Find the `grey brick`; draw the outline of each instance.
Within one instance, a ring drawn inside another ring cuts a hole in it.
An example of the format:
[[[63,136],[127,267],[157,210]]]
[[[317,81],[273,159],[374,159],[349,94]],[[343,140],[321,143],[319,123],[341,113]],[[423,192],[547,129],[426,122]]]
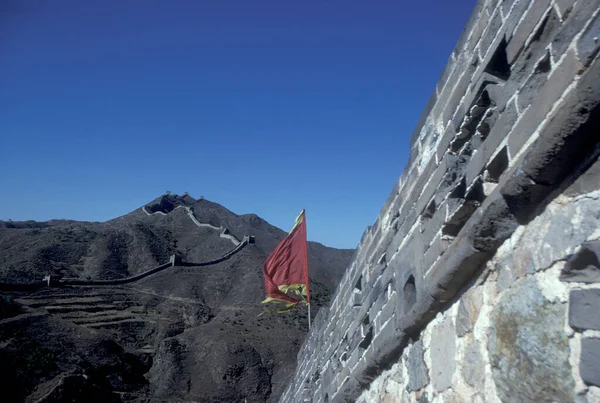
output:
[[[453,117],[456,110],[460,101],[465,95],[470,85],[473,78],[473,74],[476,69],[476,64],[472,62],[468,64],[464,70],[464,74],[463,74],[450,95],[442,113],[442,121],[445,125]]]
[[[440,231],[432,242],[430,246],[426,251],[422,258],[422,266],[426,272],[433,264],[445,251],[448,247],[452,240],[445,236],[444,237]]]
[[[506,17],[509,13],[512,6],[515,2],[515,0],[502,0],[501,3],[501,8],[504,16]]]
[[[492,54],[495,49],[496,48],[491,46],[499,32],[502,25],[502,19],[498,8],[494,14],[491,18],[487,28],[480,41],[479,46],[480,54],[483,56],[487,55],[490,51]]]
[[[524,19],[519,24],[516,30],[508,42],[506,50],[508,63],[511,64],[518,56],[523,48],[528,37],[533,33],[534,29],[541,19],[550,5],[550,0],[536,0],[529,9],[526,14]]]
[[[592,59],[597,53],[600,48],[600,13],[596,15],[596,16],[579,39],[577,46],[579,57],[583,64],[587,66],[591,63]]]
[[[536,67],[534,71],[519,91],[518,102],[519,110],[525,110],[531,103],[534,98],[539,92],[540,88],[544,86],[547,80],[550,71]],[[550,67],[549,52],[542,60],[538,62],[538,66]]]
[[[579,366],[579,370],[582,380],[588,385],[600,386],[600,339],[596,338],[583,338],[581,345],[581,358]]]
[[[565,21],[560,31],[552,41],[552,54],[554,60],[558,60],[562,54],[566,52],[569,45],[577,34],[581,32],[593,13],[597,10],[600,5],[600,0],[578,0],[575,4]]]
[[[446,204],[444,203],[436,207],[437,209],[432,218],[428,220],[425,230],[422,234],[421,238],[421,242],[425,250],[429,247],[430,244],[433,240],[436,235],[441,229],[446,219]]]
[[[421,215],[429,203],[431,199],[434,195],[442,179],[446,173],[448,168],[448,163],[452,161],[452,157],[446,155],[440,162],[432,176],[429,178],[429,182],[425,186],[418,199],[416,203],[416,210],[417,214]]]
[[[376,322],[375,327],[375,334],[379,333],[384,323],[391,319],[393,314],[395,313],[396,301],[389,299],[385,304],[381,310]]]
[[[391,359],[395,358],[399,351],[403,347],[404,341],[404,334],[398,331],[396,327],[396,320],[393,314],[389,319],[374,336],[372,343],[373,349],[373,363],[380,373],[385,365],[389,363]]]
[[[454,124],[449,124],[441,138],[438,143],[436,154],[438,163],[442,159],[444,155],[447,151],[451,141],[453,140],[456,135],[456,130]]]
[[[387,262],[391,259],[398,249],[398,248],[404,239],[405,234],[403,234],[398,231],[397,231],[391,241],[386,250]]]
[[[384,217],[391,213],[393,216],[393,212],[391,210],[395,200],[399,198],[398,192],[399,188],[399,182],[397,179],[396,182],[392,190],[382,208],[378,217],[379,221],[383,221]]]
[[[461,34],[454,49],[454,54],[458,54],[466,50],[471,52],[481,33],[487,24],[489,20],[488,14],[486,14],[484,6],[485,1],[477,1]]]
[[[556,4],[558,7],[561,14],[561,18],[564,20],[568,15],[570,12],[575,1],[576,0],[556,0]]]
[[[442,91],[446,85],[447,84],[452,86],[452,82],[448,82],[448,78],[449,78],[451,73],[452,73],[455,66],[455,60],[453,56],[449,57],[447,62],[441,75],[438,80],[437,85],[438,91]]]
[[[598,313],[600,310],[600,289],[590,289],[586,290],[574,290],[570,292],[569,309],[569,326],[577,329],[590,330],[600,330],[600,316]]]
[[[514,101],[509,103],[505,110],[500,116],[498,120],[491,130],[490,133],[476,152],[472,156],[466,170],[466,183],[469,187],[473,182],[481,173],[492,157],[495,153],[502,142],[510,132],[513,125],[517,118],[516,107]]]
[[[409,379],[407,387],[407,391],[416,391],[428,385],[430,380],[428,374],[427,366],[424,360],[423,346],[421,340],[417,340],[412,346],[408,354],[406,364],[408,371]]]
[[[508,9],[511,7],[503,7],[503,12],[505,17],[508,17],[505,26],[506,31],[507,41],[511,39],[512,34],[516,26],[527,9],[532,0],[519,0],[511,10]],[[510,0],[511,6],[514,0]],[[510,14],[508,16],[509,10]]]
[[[553,70],[546,83],[535,98],[531,106],[522,117],[516,125],[509,136],[508,143],[508,147],[511,157],[515,156],[544,119],[556,101],[561,97],[565,90],[575,77],[577,71],[581,68],[581,64],[577,59],[573,50],[570,50],[561,64]]]
[[[471,18],[473,21],[468,24],[463,33],[463,35],[470,33],[470,37],[468,39],[465,50],[470,54],[473,50],[480,39],[483,32],[485,28],[489,23],[489,17],[485,14],[485,10],[481,6],[484,2],[477,2],[477,5],[471,16]],[[467,31],[470,27],[470,29],[467,33]]]
[[[382,288],[382,289],[377,299],[370,309],[369,314],[370,322],[373,323],[375,322],[375,318],[387,301],[387,293],[386,288]]]
[[[359,246],[363,246],[366,243],[370,236],[372,227],[370,226],[368,226],[363,233],[362,237],[361,238]]]
[[[432,117],[436,119],[440,116],[445,104],[452,93],[456,84],[463,73],[469,61],[466,54],[460,53],[458,57],[454,63],[454,68],[451,74],[448,78],[446,84],[443,88],[440,88],[440,93],[438,99],[442,102],[438,102],[433,108],[431,112]]]

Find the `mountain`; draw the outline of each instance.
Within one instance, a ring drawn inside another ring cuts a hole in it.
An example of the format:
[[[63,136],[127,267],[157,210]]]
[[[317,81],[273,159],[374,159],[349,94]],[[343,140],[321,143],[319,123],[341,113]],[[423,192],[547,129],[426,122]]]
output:
[[[63,220],[43,222],[0,222],[0,283],[4,288],[0,295],[0,386],[12,391],[10,401],[56,402],[60,401],[195,402],[255,402],[276,401],[295,367],[297,351],[308,330],[305,308],[299,307],[290,313],[258,316],[265,307],[260,303],[265,296],[262,268],[265,259],[286,233],[253,214],[237,215],[216,203],[188,196],[164,195],[128,214],[105,222],[82,222]],[[351,258],[353,250],[339,250],[310,241],[308,246],[312,316],[328,301]],[[25,284],[40,284],[43,277],[116,280],[132,276],[169,262],[172,254],[177,256],[178,265],[126,285],[45,287],[31,292],[18,291]],[[202,267],[193,264],[213,260],[230,252],[246,235],[254,235],[255,243],[246,246],[230,258],[214,265]]]

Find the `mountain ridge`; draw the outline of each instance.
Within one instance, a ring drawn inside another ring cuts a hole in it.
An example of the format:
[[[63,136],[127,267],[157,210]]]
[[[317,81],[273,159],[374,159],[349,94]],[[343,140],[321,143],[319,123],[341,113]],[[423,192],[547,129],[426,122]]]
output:
[[[30,339],[53,354],[57,368],[38,374],[25,371],[21,379],[0,363],[0,372],[8,372],[7,377],[21,386],[23,400],[39,396],[39,385],[46,385],[50,393],[89,397],[87,393],[106,393],[120,401],[183,401],[191,399],[197,401],[276,401],[286,379],[295,367],[296,354],[307,329],[306,311],[299,309],[284,315],[257,317],[264,308],[260,303],[264,297],[262,265],[267,255],[287,233],[254,214],[237,215],[217,203],[191,197],[166,194],[127,214],[104,222],[82,222],[70,220],[54,220],[42,226],[28,222],[0,222],[0,281],[35,281],[49,273],[57,276],[99,279],[118,279],[139,273],[150,267],[165,263],[174,254],[189,262],[205,261],[231,250],[235,239],[239,241],[246,235],[255,235],[257,244],[246,247],[229,260],[206,268],[176,266],[126,286],[47,289],[32,294],[1,293],[0,320],[9,318],[14,325],[0,329],[0,355],[5,354],[6,362],[17,362],[19,357],[31,353],[30,344],[18,345],[19,340]],[[351,258],[352,250],[339,250],[309,241],[309,272],[314,315],[328,300]],[[73,352],[79,358],[74,358],[48,338],[50,334],[67,340],[90,329],[95,335]],[[53,380],[61,374],[82,372],[82,366],[99,369],[103,375],[91,381],[67,377],[67,385]],[[108,358],[95,352],[98,344],[109,343],[117,365],[108,369],[97,363]],[[208,369],[201,362],[218,358],[223,363]],[[28,329],[37,327],[48,331],[31,334]],[[122,377],[138,379],[134,385],[123,381]],[[192,214],[201,225],[193,223]]]

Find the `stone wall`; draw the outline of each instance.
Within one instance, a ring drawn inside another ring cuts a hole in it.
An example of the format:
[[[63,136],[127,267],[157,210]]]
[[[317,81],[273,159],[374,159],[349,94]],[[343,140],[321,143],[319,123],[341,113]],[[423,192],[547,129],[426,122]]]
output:
[[[531,401],[597,399],[600,382],[600,324],[596,313],[600,307],[600,225],[600,167],[595,162],[600,154],[600,15],[600,0],[479,0],[411,139],[411,158],[374,224],[365,231],[354,258],[332,298],[330,307],[321,309],[298,355],[298,367],[280,401],[286,402],[393,401]]]

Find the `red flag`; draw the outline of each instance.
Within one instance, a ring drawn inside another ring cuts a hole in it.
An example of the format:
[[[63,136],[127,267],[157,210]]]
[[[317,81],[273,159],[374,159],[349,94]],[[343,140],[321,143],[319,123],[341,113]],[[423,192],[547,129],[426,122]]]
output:
[[[297,303],[302,302],[310,304],[307,250],[306,221],[305,212],[304,209],[297,218],[295,226],[290,232],[276,247],[264,263],[264,274],[267,297],[262,303],[275,302],[282,302],[286,304],[285,310],[293,308]],[[296,299],[286,293],[292,293],[298,295],[301,299]]]

